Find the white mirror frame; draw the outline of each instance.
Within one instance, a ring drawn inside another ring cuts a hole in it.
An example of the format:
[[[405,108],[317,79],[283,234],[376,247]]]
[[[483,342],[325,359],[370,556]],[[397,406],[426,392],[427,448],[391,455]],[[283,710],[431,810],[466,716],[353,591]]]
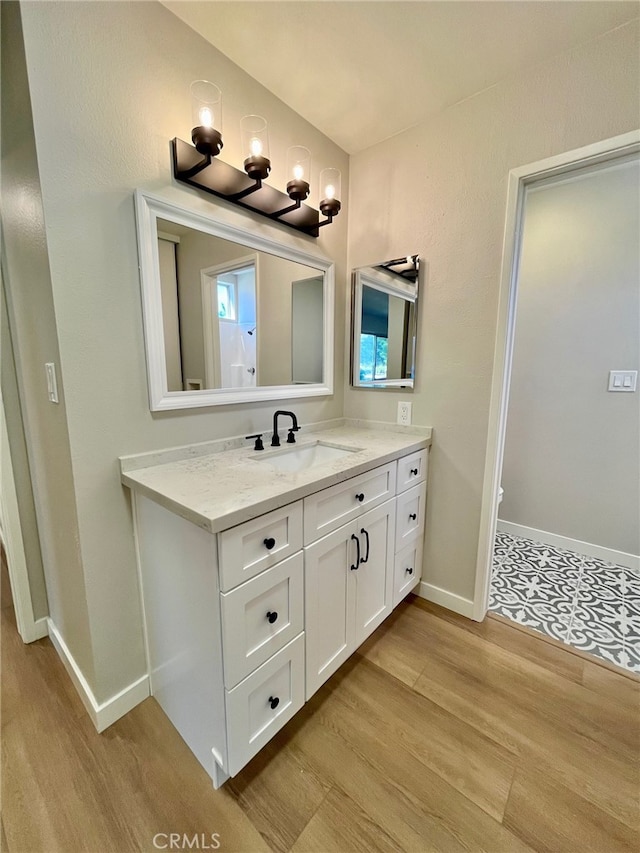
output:
[[[333,394],[334,358],[334,263],[320,253],[310,253],[281,243],[210,216],[197,213],[168,200],[142,190],[136,190],[135,201],[145,343],[150,411],[160,411],[329,395]],[[156,223],[158,217],[211,235],[238,243],[249,250],[262,251],[315,269],[324,274],[323,351],[323,381],[319,384],[266,386],[237,389],[207,389],[195,391],[168,391]]]
[[[351,366],[352,386],[361,389],[395,389],[412,390],[414,386],[414,379],[410,378],[364,382],[360,380],[360,349],[362,318],[362,310],[363,288],[367,286],[393,296],[398,296],[411,303],[417,303],[418,293],[417,283],[399,280],[392,285],[377,279],[369,272],[370,268],[354,270],[354,279],[352,315],[352,362]],[[415,352],[414,354],[414,370],[415,368]]]

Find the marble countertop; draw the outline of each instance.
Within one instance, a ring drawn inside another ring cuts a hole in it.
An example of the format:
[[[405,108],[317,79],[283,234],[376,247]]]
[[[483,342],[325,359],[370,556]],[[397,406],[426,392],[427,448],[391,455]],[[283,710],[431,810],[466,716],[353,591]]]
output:
[[[265,451],[255,451],[248,442],[238,448],[238,438],[121,458],[121,479],[126,486],[150,498],[184,518],[214,533],[236,525],[413,452],[423,449],[431,443],[431,429],[415,427],[405,428],[367,428],[360,422],[348,422],[341,426],[298,432],[295,447],[301,448],[319,441],[354,451],[343,456],[297,472],[278,471],[268,461],[274,449],[270,448],[265,434]],[[292,447],[283,443],[279,451]]]

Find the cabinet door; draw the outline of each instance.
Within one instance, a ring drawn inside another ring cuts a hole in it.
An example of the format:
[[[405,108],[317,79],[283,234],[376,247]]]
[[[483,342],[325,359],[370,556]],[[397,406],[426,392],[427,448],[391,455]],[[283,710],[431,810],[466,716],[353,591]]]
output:
[[[352,537],[355,533],[356,525],[351,523],[317,541],[305,549],[305,622],[306,644],[306,695],[308,700],[324,682],[330,677],[355,649],[354,615],[355,605],[355,571],[350,568],[356,564],[357,544]]]
[[[356,646],[360,645],[384,619],[391,612],[393,593],[393,566],[396,500],[392,500],[366,513],[357,521],[356,532],[360,540],[361,562],[356,573],[356,601],[355,624]]]

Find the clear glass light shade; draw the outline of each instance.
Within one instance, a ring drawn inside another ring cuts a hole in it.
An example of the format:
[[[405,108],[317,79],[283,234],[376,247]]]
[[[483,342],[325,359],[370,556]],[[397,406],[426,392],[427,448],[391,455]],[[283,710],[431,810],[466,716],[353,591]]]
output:
[[[339,170],[334,168],[324,168],[320,175],[320,190],[319,195],[321,200],[340,200],[341,196],[341,174]]]
[[[306,147],[300,146],[292,146],[287,151],[287,158],[286,165],[288,181],[303,181],[309,183],[311,164],[311,153]]]
[[[220,88],[212,82],[204,80],[198,80],[191,83],[192,118],[194,127],[214,128],[220,132],[222,131],[222,117],[221,104],[222,94]]]
[[[242,150],[245,158],[250,158],[263,157],[269,159],[269,146],[267,122],[262,116],[254,115],[246,115],[241,120],[241,138]]]

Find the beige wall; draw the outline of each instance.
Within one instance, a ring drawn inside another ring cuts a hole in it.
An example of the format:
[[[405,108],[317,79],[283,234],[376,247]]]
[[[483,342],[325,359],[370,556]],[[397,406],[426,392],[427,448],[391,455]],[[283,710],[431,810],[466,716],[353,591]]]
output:
[[[262,253],[260,259],[258,290],[258,314],[257,325],[258,369],[257,379],[260,386],[287,384],[292,383],[292,337],[291,328],[292,306],[292,282],[313,276],[316,271],[305,265],[281,259]],[[341,386],[337,393],[342,398]]]
[[[177,254],[178,264],[180,325],[184,378],[201,378],[206,388],[205,355],[201,271],[209,267],[231,261],[254,254],[251,250],[228,241],[190,229],[182,229]]]
[[[352,268],[415,252],[422,257],[417,378],[413,409],[414,423],[434,426],[425,551],[425,581],[466,598],[473,598],[496,320],[508,172],[512,168],[640,127],[638,26],[636,21],[535,67],[458,104],[433,119],[351,158],[349,261]],[[396,421],[397,393],[348,389],[345,396],[345,415]]]
[[[135,187],[156,191],[207,215],[223,211],[227,221],[302,248],[313,244],[336,261],[337,306],[345,302],[346,212],[316,241],[198,194],[195,190],[172,186],[169,141],[175,134],[187,139],[191,128],[189,86],[193,79],[208,78],[218,81],[224,93],[224,160],[241,164],[239,117],[256,111],[269,118],[273,185],[283,186],[286,147],[299,142],[312,149],[316,170],[335,163],[348,185],[348,156],[157,3],[29,2],[21,6],[50,262],[78,515],[78,538],[72,525],[63,526],[64,535],[81,553],[96,672],[85,672],[99,702],[105,700],[140,676],[145,668],[130,507],[126,490],[119,484],[118,455],[269,429],[275,403],[153,414],[148,409],[133,197]],[[291,403],[302,424],[342,415],[342,393],[331,397]],[[342,385],[344,313],[336,310],[337,361],[336,388]],[[73,496],[63,503],[57,492],[58,511],[73,504]],[[36,365],[39,376],[45,353],[39,352]],[[36,410],[34,420],[41,423],[47,415]],[[53,572],[61,575],[65,568],[59,560]],[[64,626],[65,638],[76,626]],[[70,477],[68,459],[63,476]]]
[[[519,276],[515,342],[502,479],[505,494],[500,509],[500,519],[628,553],[639,554],[640,519],[640,417],[639,394],[607,392],[608,376],[610,369],[639,369],[640,267],[640,167],[637,157],[634,162],[589,172],[583,176],[532,189],[527,194]]]
[[[92,680],[94,673],[87,598],[81,562],[71,457],[69,443],[64,379],[58,370],[59,405],[48,401],[44,366],[46,362],[60,363],[42,199],[40,189],[19,12],[17,3],[2,2],[0,6],[2,21],[2,181],[3,272],[26,438],[42,558],[45,570],[50,613],[87,678]],[[24,550],[30,561],[30,580],[35,612],[41,611],[44,603],[38,571],[37,544],[28,538]],[[24,536],[35,537],[35,526],[26,513],[21,516]],[[19,491],[25,492],[19,478],[26,476],[26,469],[18,464],[14,470]],[[17,411],[7,412],[7,426],[14,425]]]

